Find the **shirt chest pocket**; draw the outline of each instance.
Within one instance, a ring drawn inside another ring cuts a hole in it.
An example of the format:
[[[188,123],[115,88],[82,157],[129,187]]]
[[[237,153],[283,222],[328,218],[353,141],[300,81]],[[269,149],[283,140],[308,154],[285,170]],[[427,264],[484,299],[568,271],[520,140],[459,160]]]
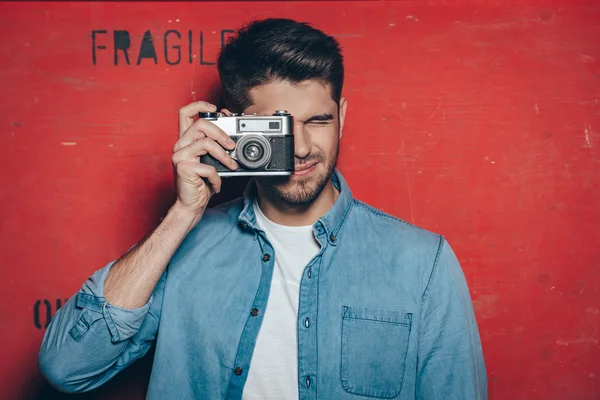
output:
[[[408,347],[412,323],[412,313],[387,310],[344,306],[342,315],[341,350],[341,383],[345,391],[358,395],[380,398],[395,398],[401,393]]]

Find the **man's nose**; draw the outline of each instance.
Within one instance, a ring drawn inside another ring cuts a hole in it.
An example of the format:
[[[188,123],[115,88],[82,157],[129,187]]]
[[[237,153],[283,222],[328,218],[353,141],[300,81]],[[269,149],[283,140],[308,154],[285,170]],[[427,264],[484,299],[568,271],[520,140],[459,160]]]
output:
[[[294,138],[295,156],[298,158],[305,158],[310,154],[311,150],[311,144],[308,136],[308,132],[304,129],[304,125],[300,123],[296,123],[294,127],[294,133],[293,131]]]

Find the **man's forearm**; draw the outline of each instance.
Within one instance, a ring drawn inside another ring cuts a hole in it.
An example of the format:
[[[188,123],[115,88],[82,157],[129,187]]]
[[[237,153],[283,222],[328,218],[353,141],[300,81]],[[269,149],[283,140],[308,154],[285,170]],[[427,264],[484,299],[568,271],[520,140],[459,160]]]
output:
[[[169,211],[159,226],[147,237],[126,254],[111,267],[104,284],[104,296],[109,304],[126,309],[131,309],[143,306],[149,299],[157,283],[173,255],[185,237],[198,221],[198,217],[181,207],[176,203]]]

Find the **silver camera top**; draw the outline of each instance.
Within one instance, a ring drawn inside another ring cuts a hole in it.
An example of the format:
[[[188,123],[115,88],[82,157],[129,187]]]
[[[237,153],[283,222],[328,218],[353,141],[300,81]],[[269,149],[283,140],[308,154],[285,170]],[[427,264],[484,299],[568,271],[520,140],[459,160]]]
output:
[[[257,133],[265,135],[292,135],[292,116],[285,110],[278,110],[270,116],[258,116],[256,113],[248,115],[243,113],[227,115],[219,112],[203,112],[199,113],[199,117],[212,122],[230,136],[251,133]]]

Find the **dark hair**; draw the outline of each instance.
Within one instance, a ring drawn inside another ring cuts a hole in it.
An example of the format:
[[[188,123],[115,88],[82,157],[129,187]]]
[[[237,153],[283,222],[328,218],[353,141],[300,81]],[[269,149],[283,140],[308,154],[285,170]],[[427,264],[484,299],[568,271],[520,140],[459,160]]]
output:
[[[344,75],[343,59],[339,43],[332,37],[313,27],[309,24],[281,18],[270,18],[249,23],[238,30],[235,36],[231,37],[221,51],[218,58],[218,70],[222,88],[222,99],[227,107],[233,112],[241,112],[253,103],[249,93],[252,88],[277,79],[297,83],[310,79],[318,80],[330,85],[332,98],[338,105],[341,97]]]

